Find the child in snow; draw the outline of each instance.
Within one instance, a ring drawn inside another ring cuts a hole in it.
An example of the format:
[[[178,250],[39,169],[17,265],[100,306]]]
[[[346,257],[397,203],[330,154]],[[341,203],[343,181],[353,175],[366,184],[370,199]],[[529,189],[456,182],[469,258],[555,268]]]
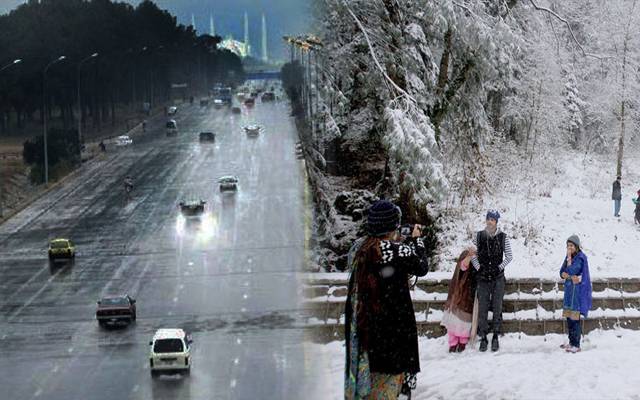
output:
[[[639,189],[637,193],[638,197],[635,199],[633,199],[635,206],[634,220],[636,224],[640,224],[640,191]]]
[[[572,235],[567,240],[567,254],[560,270],[560,277],[565,280],[564,285],[563,317],[567,319],[567,327],[569,339],[569,344],[564,344],[560,347],[571,353],[580,352],[581,321],[581,317],[586,318],[592,304],[592,290],[587,257],[582,251],[580,247],[580,238],[576,235]]]
[[[471,258],[476,255],[476,248],[472,246],[463,251],[458,258],[455,270],[449,285],[448,296],[445,305],[441,325],[446,327],[448,334],[449,352],[460,352],[464,351],[470,337],[472,324],[472,317],[474,305],[474,297],[472,291],[472,269],[470,269]]]

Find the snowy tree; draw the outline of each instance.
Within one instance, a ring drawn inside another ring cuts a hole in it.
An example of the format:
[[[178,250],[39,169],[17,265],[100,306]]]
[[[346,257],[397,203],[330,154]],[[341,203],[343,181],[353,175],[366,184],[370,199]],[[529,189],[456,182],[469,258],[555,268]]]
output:
[[[582,126],[583,126],[582,110],[586,103],[581,98],[577,85],[578,85],[577,80],[573,72],[567,72],[567,80],[565,86],[564,94],[565,98],[563,104],[567,111],[568,117],[566,124],[567,130],[569,137],[569,143],[575,148],[577,148],[581,141]]]

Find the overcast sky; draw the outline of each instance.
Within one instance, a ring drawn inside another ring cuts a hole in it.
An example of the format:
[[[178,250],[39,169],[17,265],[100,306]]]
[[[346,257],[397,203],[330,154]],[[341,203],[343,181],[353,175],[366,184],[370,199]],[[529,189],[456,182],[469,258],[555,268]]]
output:
[[[155,0],[160,8],[169,10],[173,14],[177,16],[179,23],[190,24],[192,12],[194,14],[197,28],[199,33],[209,33],[209,15],[213,13],[217,35],[225,37],[230,33],[237,39],[243,40],[243,15],[246,10],[249,18],[249,33],[253,54],[259,56],[261,52],[261,14],[265,14],[267,21],[268,48],[271,56],[280,57],[286,56],[288,50],[282,45],[282,35],[306,33],[311,31],[311,17],[310,5],[313,0]],[[20,4],[25,0],[0,0],[0,13],[6,13]],[[126,0],[132,4],[138,4],[141,0]]]

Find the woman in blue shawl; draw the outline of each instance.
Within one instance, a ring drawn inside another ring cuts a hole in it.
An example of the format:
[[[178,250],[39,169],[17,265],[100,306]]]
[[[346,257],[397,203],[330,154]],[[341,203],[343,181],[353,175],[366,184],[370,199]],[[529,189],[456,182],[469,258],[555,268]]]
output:
[[[567,327],[569,339],[569,344],[565,344],[560,347],[571,353],[576,353],[580,351],[581,324],[581,317],[586,318],[592,305],[592,290],[587,257],[582,251],[580,245],[580,238],[576,235],[572,235],[567,240],[567,254],[560,270],[560,277],[565,280],[564,284],[563,317],[567,319]]]

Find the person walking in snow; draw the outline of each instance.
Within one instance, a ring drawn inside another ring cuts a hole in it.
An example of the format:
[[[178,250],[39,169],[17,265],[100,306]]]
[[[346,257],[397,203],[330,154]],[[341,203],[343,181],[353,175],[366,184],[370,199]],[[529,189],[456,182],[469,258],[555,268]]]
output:
[[[640,224],[640,190],[637,191],[637,196],[639,196],[635,199],[633,199],[634,205],[635,203],[634,221],[636,224]]]
[[[478,335],[480,339],[479,351],[483,352],[487,350],[488,344],[488,313],[490,304],[493,312],[492,325],[492,335],[491,351],[499,351],[499,341],[498,337],[501,331],[502,313],[502,308],[506,282],[504,272],[505,268],[513,259],[512,251],[509,239],[506,234],[497,227],[501,214],[496,210],[489,210],[486,215],[486,228],[475,235],[472,240],[474,245],[477,249],[477,254],[470,259],[476,272],[477,285],[476,294],[479,306],[478,317]]]
[[[567,253],[560,270],[560,276],[564,281],[563,318],[566,318],[569,343],[560,346],[568,352],[575,353],[580,351],[581,322],[581,317],[586,318],[592,305],[592,289],[587,257],[582,251],[579,236],[573,235],[567,239]]]
[[[367,236],[356,241],[349,252],[348,263],[351,269],[345,313],[345,332],[346,354],[344,400],[373,399],[397,399],[404,383],[412,381],[420,370],[416,321],[409,286],[409,275],[424,276],[428,270],[426,251],[421,236],[420,226],[414,226],[411,236],[403,242],[397,241],[401,218],[400,209],[389,201],[381,200],[374,203],[369,209],[366,222]]]
[[[614,202],[614,216],[616,217],[620,217],[619,212],[620,214],[622,196],[621,189],[621,176],[617,176],[617,178],[615,182],[614,180],[612,191],[612,199]]]
[[[471,259],[476,255],[476,248],[471,246],[459,255],[455,269],[451,280],[449,286],[448,294],[441,323],[442,326],[446,327],[448,335],[449,352],[460,352],[464,351],[469,340],[471,332],[474,303],[474,296],[472,292],[473,282]]]

